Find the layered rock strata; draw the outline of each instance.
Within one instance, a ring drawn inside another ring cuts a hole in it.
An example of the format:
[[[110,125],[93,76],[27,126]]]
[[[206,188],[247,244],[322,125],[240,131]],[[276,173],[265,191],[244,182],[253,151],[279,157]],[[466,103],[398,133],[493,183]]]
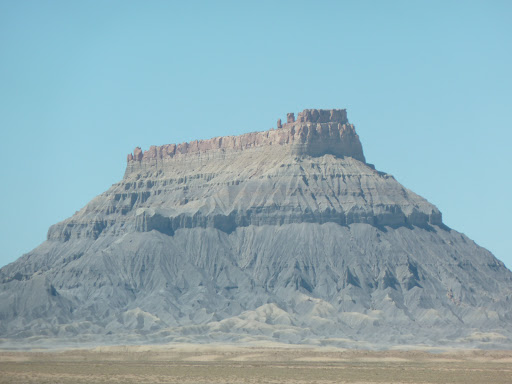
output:
[[[366,163],[360,141],[344,110],[308,110],[287,116],[287,122],[276,130],[155,147],[143,152],[139,147],[129,157],[124,178],[68,219],[49,228],[47,241],[15,262],[0,269],[0,342],[30,345],[67,342],[116,343],[163,342],[252,342],[271,341],[367,348],[385,348],[400,344],[412,345],[505,348],[512,346],[512,273],[490,253],[442,223],[441,213],[434,205],[401,185],[391,176]]]
[[[348,123],[345,110],[305,110],[298,114],[298,120],[286,124],[281,129],[155,147],[143,152],[138,148],[129,156],[124,179],[73,217],[52,227],[48,234],[48,239],[67,240],[71,238],[91,237],[96,239],[103,231],[119,233],[127,230],[148,231],[155,230],[172,235],[178,228],[213,227],[229,233],[238,227],[254,225],[277,225],[306,222],[319,223],[333,222],[342,225],[365,223],[376,226],[393,226],[412,225],[424,227],[442,223],[441,214],[435,206],[404,188],[391,176],[375,170],[373,166],[366,164],[361,144],[353,126]]]
[[[350,157],[364,162],[365,160],[360,142],[353,125],[348,123],[345,110],[305,110],[299,114],[296,123],[292,113],[288,118],[288,123],[282,126],[279,119],[277,130],[250,133],[238,136],[217,137],[207,140],[197,140],[189,143],[173,144],[158,146],[151,146],[148,150],[143,152],[140,147],[135,148],[134,153],[127,156],[127,173],[137,172],[144,166],[140,163],[155,165],[160,162],[167,162],[173,159],[184,155],[193,156],[202,156],[235,151],[239,152],[244,150],[267,146],[280,146],[280,151],[287,152],[299,156],[312,156],[316,157],[331,154],[338,157]]]

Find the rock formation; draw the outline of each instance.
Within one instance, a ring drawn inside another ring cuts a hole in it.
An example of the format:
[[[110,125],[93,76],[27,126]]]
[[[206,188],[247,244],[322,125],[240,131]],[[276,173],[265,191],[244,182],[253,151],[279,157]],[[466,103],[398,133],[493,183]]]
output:
[[[153,147],[144,152],[138,147],[128,157],[124,178],[71,217],[49,228],[47,242],[0,270],[0,337],[7,343],[43,344],[82,341],[97,343],[255,341],[262,340],[353,347],[380,348],[398,344],[417,345],[509,348],[512,344],[512,274],[498,259],[463,235],[443,225],[440,211],[426,200],[400,185],[394,178],[366,163],[360,141],[344,110],[309,110],[287,116],[287,123],[277,130]]]

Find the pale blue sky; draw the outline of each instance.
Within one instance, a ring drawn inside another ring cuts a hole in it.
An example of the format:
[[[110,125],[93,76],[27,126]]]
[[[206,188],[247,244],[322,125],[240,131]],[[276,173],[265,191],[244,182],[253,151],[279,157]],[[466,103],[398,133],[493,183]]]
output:
[[[347,108],[350,121],[356,125],[368,161],[439,207],[448,226],[465,233],[512,268],[512,250],[510,236],[512,173],[511,135],[512,123],[512,1],[266,1],[248,2],[152,1],[28,1],[0,0],[0,137],[4,162],[1,172],[0,266],[7,264],[44,241],[49,226],[68,217],[123,177],[127,154],[135,148],[269,129],[288,112],[298,112],[305,108]]]

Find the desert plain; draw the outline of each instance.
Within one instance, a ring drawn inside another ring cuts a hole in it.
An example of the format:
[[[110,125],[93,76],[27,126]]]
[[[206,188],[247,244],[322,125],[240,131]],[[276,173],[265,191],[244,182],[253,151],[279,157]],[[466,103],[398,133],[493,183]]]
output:
[[[0,383],[174,383],[357,383],[361,384],[376,383],[512,383],[512,351],[456,350],[435,351],[409,350],[368,351],[327,348],[269,346],[241,347],[230,345],[168,345],[164,346],[120,346],[83,349],[41,350],[15,351],[11,350],[0,350]]]

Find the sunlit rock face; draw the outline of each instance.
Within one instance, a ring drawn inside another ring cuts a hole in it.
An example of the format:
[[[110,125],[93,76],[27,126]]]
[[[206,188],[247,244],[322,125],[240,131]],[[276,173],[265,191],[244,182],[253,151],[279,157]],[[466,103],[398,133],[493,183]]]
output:
[[[366,163],[359,138],[345,111],[309,109],[297,114],[288,114],[286,122],[269,131],[152,147],[147,152],[137,148],[129,156],[124,178],[71,217],[49,228],[47,242],[0,270],[0,336],[7,343],[56,343],[80,340],[95,343],[182,342],[249,342],[265,340],[351,347],[389,347],[397,344],[510,348],[512,344],[512,273],[494,256],[463,235],[443,225],[441,214],[435,206],[398,183],[393,177]]]

